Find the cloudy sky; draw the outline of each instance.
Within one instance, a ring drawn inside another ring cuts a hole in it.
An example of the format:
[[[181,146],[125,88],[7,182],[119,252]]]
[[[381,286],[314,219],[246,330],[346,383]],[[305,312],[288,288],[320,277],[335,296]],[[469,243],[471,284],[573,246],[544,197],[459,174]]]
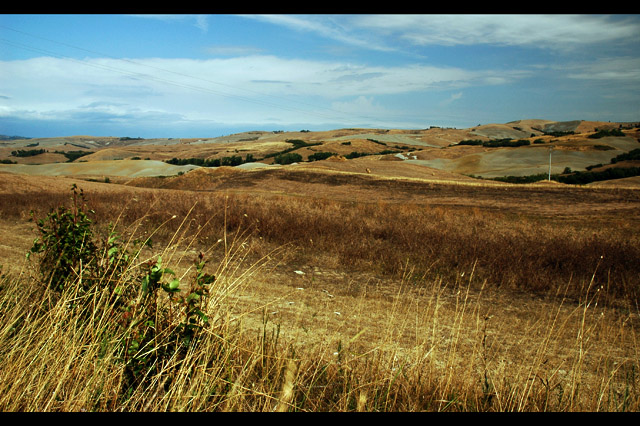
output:
[[[211,137],[247,130],[323,130],[351,127],[421,129],[432,125],[462,128],[489,123],[503,123],[520,119],[640,121],[640,15],[212,15],[4,15],[0,15],[0,134],[34,137],[77,135],[148,137]]]

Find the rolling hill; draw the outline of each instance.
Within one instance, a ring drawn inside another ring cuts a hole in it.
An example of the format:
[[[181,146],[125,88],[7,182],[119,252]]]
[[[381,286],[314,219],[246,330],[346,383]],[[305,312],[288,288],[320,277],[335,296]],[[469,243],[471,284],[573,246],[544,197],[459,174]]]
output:
[[[124,179],[181,175],[199,167],[198,163],[219,166],[236,165],[239,171],[251,171],[266,167],[278,167],[293,162],[296,169],[327,172],[364,173],[383,178],[399,177],[416,179],[469,181],[470,177],[491,178],[506,176],[524,176],[546,173],[559,174],[566,170],[581,171],[598,164],[607,164],[615,157],[640,147],[638,123],[617,123],[575,120],[563,122],[535,119],[498,124],[486,124],[466,129],[432,127],[418,130],[383,129],[342,129],[327,131],[274,132],[254,131],[212,138],[172,139],[148,139],[120,137],[74,136],[67,137],[22,139],[7,138],[0,141],[0,171],[33,175],[72,176],[91,179],[117,178]],[[603,129],[619,129],[619,134],[595,139],[590,136]],[[521,147],[490,146],[503,141],[521,141]]]

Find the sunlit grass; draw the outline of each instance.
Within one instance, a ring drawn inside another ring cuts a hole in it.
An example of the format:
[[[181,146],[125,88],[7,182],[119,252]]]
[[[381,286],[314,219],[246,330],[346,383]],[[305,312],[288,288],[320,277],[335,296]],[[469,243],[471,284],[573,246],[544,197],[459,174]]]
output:
[[[0,280],[0,363],[0,411],[638,411],[640,400],[638,392],[638,306],[633,304],[637,235],[623,224],[602,229],[598,221],[569,225],[501,212],[389,203],[349,203],[333,200],[192,193],[186,191],[140,192],[123,206],[115,194],[87,194],[98,234],[102,236],[113,222],[126,248],[137,238],[151,237],[155,244],[130,260],[120,275],[101,276],[101,280],[138,287],[140,265],[159,258],[186,284],[195,272],[193,261],[201,253],[209,262],[206,270],[217,278],[209,290],[205,312],[210,321],[188,352],[162,357],[134,388],[130,386],[116,344],[126,336],[114,319],[118,313],[113,297],[101,283],[88,295],[69,290],[58,295],[40,281],[33,261],[19,274],[5,273]],[[66,204],[69,196],[44,195],[17,203],[15,214],[21,217],[21,209]],[[90,305],[91,316],[69,308],[81,297]]]

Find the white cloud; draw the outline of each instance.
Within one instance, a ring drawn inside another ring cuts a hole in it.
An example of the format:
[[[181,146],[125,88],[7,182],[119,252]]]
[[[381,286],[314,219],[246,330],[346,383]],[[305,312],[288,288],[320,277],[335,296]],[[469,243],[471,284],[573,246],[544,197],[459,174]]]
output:
[[[349,114],[359,115],[364,116],[368,114],[387,114],[390,112],[377,103],[373,97],[359,96],[353,100],[332,102],[331,107],[336,110]]]
[[[198,28],[205,33],[208,31],[209,24],[207,15],[200,15],[178,14],[135,14],[130,16],[141,18],[158,20],[166,22],[186,22]]]
[[[416,45],[458,45],[491,44],[554,48],[563,48],[572,46],[626,39],[637,42],[640,31],[640,25],[635,18],[615,19],[609,16],[579,15],[525,15],[372,15],[360,16],[353,22],[362,29],[392,33]]]
[[[458,100],[462,98],[463,94],[463,92],[458,92],[450,95],[450,97],[440,103],[441,106],[445,106],[449,105]]]
[[[355,116],[392,114],[374,101],[374,96],[417,93],[507,82],[520,78],[527,73],[494,71],[469,71],[457,68],[444,68],[420,65],[406,66],[373,66],[332,61],[285,59],[272,56],[249,56],[206,60],[152,58],[135,60],[91,59],[81,61],[46,58],[0,62],[0,85],[6,88],[0,103],[3,107],[2,116],[30,115],[50,118],[58,116],[62,120],[128,120],[162,117],[164,121],[202,121],[213,120],[230,123],[265,120],[277,114],[284,121],[295,122],[336,120],[346,123]]]
[[[240,15],[246,18],[258,20],[276,25],[283,26],[296,31],[314,33],[322,37],[346,44],[371,50],[390,51],[395,49],[384,44],[372,42],[374,41],[365,34],[354,34],[351,30],[348,21],[345,21],[344,16],[336,15]]]
[[[81,98],[93,94],[97,96],[125,96],[142,98],[176,93],[239,96],[311,95],[332,98],[404,93],[463,86],[503,83],[527,76],[528,72],[491,70],[483,71],[470,71],[459,68],[421,65],[399,66],[376,66],[328,61],[284,59],[273,56],[249,56],[221,59],[198,60],[153,58],[136,60],[94,59],[71,61],[53,58],[36,58],[27,60],[2,62],[2,81],[7,82],[4,96],[15,97],[18,92],[23,99],[48,99]]]
[[[621,57],[619,58],[602,58],[584,65],[574,65],[571,70],[566,76],[570,78],[592,80],[600,80],[619,81],[640,83],[640,58]]]
[[[623,40],[636,44],[640,35],[640,24],[637,16],[629,15],[616,16],[547,14],[543,15],[520,14],[516,15],[417,15],[390,14],[386,15],[306,15],[299,16],[283,15],[251,16],[254,18],[300,31],[308,31],[333,40],[374,50],[399,50],[400,48],[393,40],[402,40],[412,45],[441,45],[445,46],[462,45],[491,44],[505,46],[523,46],[539,48],[566,49],[577,46]]]
[[[201,31],[206,32],[208,31],[208,20],[207,16],[203,15],[199,15],[195,16],[195,26],[201,30]]]
[[[212,55],[227,56],[246,56],[260,54],[262,49],[250,46],[231,46],[227,45],[223,46],[219,45],[211,46],[204,49],[205,52]]]

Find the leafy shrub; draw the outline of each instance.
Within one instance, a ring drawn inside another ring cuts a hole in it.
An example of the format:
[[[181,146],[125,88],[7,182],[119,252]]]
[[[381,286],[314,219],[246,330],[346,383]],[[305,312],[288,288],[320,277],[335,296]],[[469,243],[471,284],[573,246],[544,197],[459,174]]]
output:
[[[87,208],[83,192],[74,185],[71,208],[62,206],[37,222],[40,235],[27,255],[39,254],[39,268],[43,279],[58,296],[88,324],[95,318],[110,318],[109,325],[101,331],[104,335],[95,337],[105,345],[101,354],[110,349],[124,366],[124,396],[148,380],[151,372],[168,374],[165,387],[169,385],[171,370],[179,367],[177,361],[198,341],[201,331],[210,324],[205,308],[210,285],[215,281],[215,276],[204,272],[206,262],[201,253],[195,261],[195,276],[189,288],[181,292],[180,281],[172,270],[163,266],[161,257],[141,263],[137,261],[142,247],[151,243],[148,239],[141,244],[135,240],[133,253],[122,244],[118,235],[110,227],[107,238],[96,243],[88,213],[94,213]]]
[[[91,223],[88,214],[94,212],[85,208],[83,190],[78,191],[75,183],[72,187],[73,194],[72,199],[73,204],[70,209],[60,206],[56,211],[52,210],[45,219],[37,220],[37,227],[41,236],[35,240],[28,255],[37,253],[42,254],[39,264],[40,272],[45,281],[54,289],[62,290],[68,278],[81,273],[81,269],[90,268],[95,256],[96,248],[93,242],[93,235],[90,227]]]

